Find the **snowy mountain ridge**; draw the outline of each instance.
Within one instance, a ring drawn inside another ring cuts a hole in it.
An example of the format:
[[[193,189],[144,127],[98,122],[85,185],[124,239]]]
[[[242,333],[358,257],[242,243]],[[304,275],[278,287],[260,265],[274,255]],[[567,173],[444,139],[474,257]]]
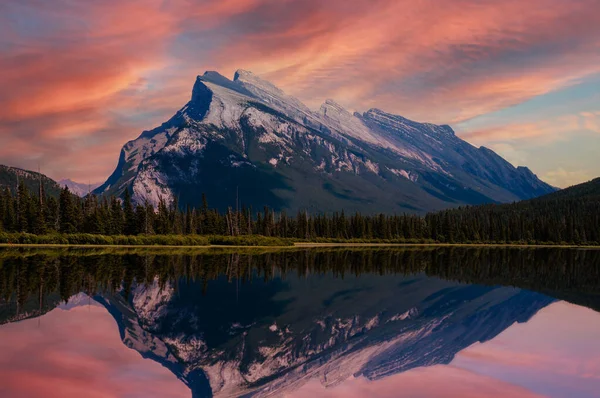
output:
[[[245,204],[260,208],[265,205],[278,209],[294,210],[312,208],[319,211],[346,210],[371,211],[427,211],[465,204],[517,201],[554,191],[526,168],[516,168],[489,149],[474,147],[457,137],[450,127],[417,122],[373,108],[363,113],[351,113],[333,100],[328,100],[315,112],[271,83],[247,71],[238,70],[232,81],[214,71],[197,77],[190,101],[163,125],[144,133],[124,146],[115,173],[94,193],[120,195],[128,186],[137,202],[148,201],[156,206],[161,198],[167,202],[178,196],[182,204],[196,205],[201,192],[225,206],[233,201],[232,190],[243,188]]]

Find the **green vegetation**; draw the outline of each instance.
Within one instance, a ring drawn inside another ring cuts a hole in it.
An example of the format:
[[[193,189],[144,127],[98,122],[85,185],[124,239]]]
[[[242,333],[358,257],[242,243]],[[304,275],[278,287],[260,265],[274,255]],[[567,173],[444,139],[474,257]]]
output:
[[[485,205],[455,209],[426,216],[426,220],[430,226],[431,236],[434,240],[443,240],[449,242],[517,242],[550,244],[600,245],[600,177],[587,183],[581,184],[535,199],[502,205]]]
[[[228,248],[185,250],[174,248],[77,248],[35,249],[25,248],[0,250],[0,298],[5,304],[0,307],[0,323],[38,315],[81,291],[91,296],[104,292],[120,292],[127,295],[131,286],[147,283],[177,281],[173,286],[198,280],[206,291],[210,288],[209,282],[224,277],[231,281],[250,283],[257,279],[268,280],[294,274],[301,276],[329,274],[341,278],[354,277],[362,274],[393,275],[414,275],[424,273],[431,276],[462,282],[492,285],[513,286],[537,291],[600,311],[600,250],[545,248],[538,249],[518,248],[494,248],[432,247],[423,248],[330,248],[282,250],[251,248],[241,250]]]
[[[14,192],[6,188],[0,195],[0,243],[128,245],[170,245],[179,246],[216,245],[285,246],[298,242],[337,243],[447,243],[600,245],[600,179],[537,199],[504,205],[487,205],[459,208],[428,214],[424,217],[409,214],[395,215],[372,215],[336,213],[310,215],[306,212],[298,212],[295,217],[266,208],[256,213],[249,208],[231,209],[224,213],[210,208],[204,195],[201,209],[180,209],[177,202],[169,204],[161,200],[156,210],[151,204],[133,206],[129,190],[125,191],[123,200],[90,195],[84,199],[76,198],[65,188],[57,199],[51,196],[32,194],[22,181]]]
[[[94,245],[105,246],[109,245],[128,246],[204,246],[214,245],[235,246],[293,246],[293,240],[281,238],[250,235],[244,236],[227,236],[209,235],[205,236],[195,235],[116,235],[108,236],[104,235],[79,233],[75,234],[52,234],[40,235],[25,233],[0,233],[0,244],[17,244],[22,245],[26,244],[39,245]]]

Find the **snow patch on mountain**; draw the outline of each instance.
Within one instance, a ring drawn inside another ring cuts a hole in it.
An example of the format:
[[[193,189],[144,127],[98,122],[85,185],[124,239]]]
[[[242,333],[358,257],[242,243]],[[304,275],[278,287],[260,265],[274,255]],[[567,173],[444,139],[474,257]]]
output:
[[[177,140],[164,147],[164,152],[169,153],[176,154],[180,156],[190,155],[195,156],[200,156],[208,143],[208,138],[204,135],[186,128],[181,130],[177,134]]]
[[[401,321],[414,318],[415,317],[419,315],[419,312],[417,308],[412,308],[407,311],[401,314],[397,314],[391,317],[390,318],[387,322],[392,322]]]
[[[367,169],[375,174],[379,174],[379,165],[375,163],[368,159],[364,161],[364,164]]]
[[[143,136],[136,140],[128,143],[124,148],[126,155],[127,162],[131,165],[130,168],[133,169],[137,168],[141,162],[161,150],[166,144],[171,135],[178,129],[174,127],[171,127],[150,137]]]
[[[324,124],[344,135],[375,145],[387,148],[396,149],[393,144],[380,136],[375,135],[362,121],[333,100],[329,99],[320,107],[319,114],[324,120]]]
[[[418,174],[417,174],[413,172],[409,172],[405,170],[400,169],[388,168],[389,171],[398,176],[409,180],[415,182],[418,180]]]
[[[311,114],[310,109],[297,99],[284,93],[283,91],[270,82],[259,77],[251,72],[240,69],[234,74],[234,82],[239,83],[258,98],[264,102],[287,113],[290,112],[296,117],[305,117]]]
[[[132,303],[140,320],[147,325],[151,325],[156,323],[156,321],[166,314],[167,309],[166,308],[174,293],[174,288],[169,284],[162,286],[159,283],[158,277],[155,277],[151,284],[140,284],[133,289],[132,294],[133,298]]]
[[[172,202],[174,198],[173,193],[169,187],[168,183],[169,177],[157,170],[152,163],[149,163],[140,168],[137,175],[133,181],[132,187],[133,191],[132,199],[138,203],[143,203],[147,202],[156,208],[157,208],[161,200],[168,204]]]
[[[94,300],[88,295],[82,292],[74,295],[69,298],[66,302],[62,302],[57,308],[64,310],[70,310],[76,307],[85,306],[102,306],[98,302]]]

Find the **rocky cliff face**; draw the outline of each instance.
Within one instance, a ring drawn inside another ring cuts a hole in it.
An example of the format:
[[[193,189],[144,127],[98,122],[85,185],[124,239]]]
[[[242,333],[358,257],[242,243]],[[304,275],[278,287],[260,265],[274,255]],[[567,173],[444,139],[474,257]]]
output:
[[[344,209],[348,211],[422,212],[466,204],[514,201],[538,196],[555,190],[524,168],[516,168],[487,148],[476,148],[456,136],[450,127],[416,122],[374,108],[364,113],[351,113],[332,100],[327,100],[316,113],[274,86],[249,72],[239,70],[232,81],[214,72],[207,72],[196,80],[190,101],[168,121],[123,146],[116,171],[95,193],[120,195],[127,186],[132,190],[136,201],[148,201],[156,205],[161,198],[168,202],[177,197],[182,204],[198,205],[202,191],[214,205],[224,208],[235,203],[235,192],[239,190],[242,203],[258,208],[267,205],[276,209],[327,211]]]

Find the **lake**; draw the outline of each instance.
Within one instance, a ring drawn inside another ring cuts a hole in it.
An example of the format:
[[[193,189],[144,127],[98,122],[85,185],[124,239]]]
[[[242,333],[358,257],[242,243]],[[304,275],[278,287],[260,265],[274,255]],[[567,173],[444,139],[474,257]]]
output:
[[[0,397],[171,397],[248,396],[291,397],[599,397],[600,382],[600,250],[553,248],[467,248],[455,247],[376,248],[256,249],[0,249]]]

